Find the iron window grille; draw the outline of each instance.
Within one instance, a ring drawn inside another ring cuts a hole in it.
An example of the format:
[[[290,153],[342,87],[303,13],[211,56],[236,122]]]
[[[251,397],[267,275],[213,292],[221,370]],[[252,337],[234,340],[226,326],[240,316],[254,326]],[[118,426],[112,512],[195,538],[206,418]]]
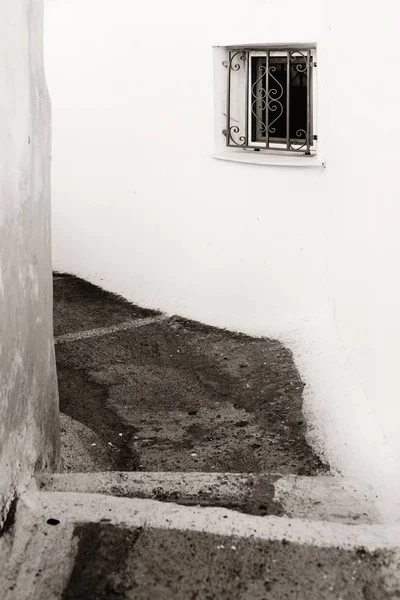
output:
[[[223,63],[227,70],[227,94],[226,127],[222,132],[226,137],[226,146],[231,147],[258,150],[277,150],[311,155],[315,150],[315,142],[317,138],[314,132],[314,107],[313,96],[314,70],[317,65],[315,61],[315,47],[297,48],[292,47],[282,48],[263,48],[252,49],[228,49],[228,60]]]

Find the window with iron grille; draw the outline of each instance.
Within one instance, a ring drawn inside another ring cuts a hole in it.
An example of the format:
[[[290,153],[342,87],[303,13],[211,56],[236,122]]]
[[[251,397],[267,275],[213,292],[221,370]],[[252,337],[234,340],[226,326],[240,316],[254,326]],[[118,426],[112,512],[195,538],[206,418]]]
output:
[[[228,49],[228,60],[223,63],[227,70],[227,89],[226,128],[222,131],[226,137],[226,146],[231,147],[256,150],[275,150],[310,155],[315,153],[317,136],[315,130],[315,87],[316,49],[312,47],[282,47],[236,48]]]

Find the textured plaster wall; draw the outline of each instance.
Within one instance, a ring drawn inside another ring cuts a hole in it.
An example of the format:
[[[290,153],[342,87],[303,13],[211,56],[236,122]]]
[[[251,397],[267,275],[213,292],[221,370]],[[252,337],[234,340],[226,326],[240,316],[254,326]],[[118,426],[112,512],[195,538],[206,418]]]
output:
[[[328,87],[330,77],[337,88],[327,101],[329,116],[327,124],[327,186],[328,210],[327,251],[328,281],[335,323],[354,370],[385,439],[385,448],[390,447],[396,459],[391,465],[393,482],[400,488],[400,380],[398,372],[400,328],[400,280],[398,264],[400,252],[400,208],[398,182],[400,121],[397,117],[400,88],[397,73],[397,31],[400,18],[400,3],[396,0],[386,0],[382,3],[364,2],[361,9],[359,3],[337,0],[328,2],[326,17],[325,79]],[[374,75],[379,74],[376,84],[370,84]],[[367,51],[372,41],[377,51]],[[345,56],[346,68],[338,58]],[[354,430],[360,426],[360,422],[354,422]]]
[[[44,73],[42,49],[43,25],[43,11],[42,0],[1,0],[0,6],[0,302],[0,527],[13,496],[28,483],[35,469],[49,469],[58,466],[59,455],[58,399],[52,333],[52,300],[50,234],[50,104]]]

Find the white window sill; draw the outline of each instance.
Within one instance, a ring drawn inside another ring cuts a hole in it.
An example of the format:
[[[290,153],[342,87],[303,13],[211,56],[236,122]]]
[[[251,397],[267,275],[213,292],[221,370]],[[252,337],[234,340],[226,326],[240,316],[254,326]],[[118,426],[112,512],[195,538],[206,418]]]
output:
[[[307,156],[303,154],[292,155],[275,152],[258,152],[250,150],[227,150],[222,152],[211,154],[212,158],[229,161],[252,164],[276,166],[318,168],[325,168],[325,161],[315,155]]]

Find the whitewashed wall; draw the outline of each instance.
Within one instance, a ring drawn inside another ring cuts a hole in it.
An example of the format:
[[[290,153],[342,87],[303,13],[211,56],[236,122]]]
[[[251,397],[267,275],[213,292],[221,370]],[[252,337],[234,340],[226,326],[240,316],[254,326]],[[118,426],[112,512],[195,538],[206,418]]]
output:
[[[35,471],[58,468],[60,445],[57,384],[56,379],[52,323],[52,284],[50,242],[50,105],[44,72],[43,49],[43,0],[1,0],[0,5],[0,266],[0,533],[12,501],[30,484]]]
[[[53,248],[55,269],[73,272],[141,304],[254,334],[278,336],[291,346],[308,387],[305,400],[311,438],[340,472],[359,475],[377,485],[399,483],[400,445],[396,434],[400,418],[399,385],[396,373],[396,351],[400,318],[398,313],[397,224],[399,217],[396,184],[397,141],[395,24],[398,15],[396,0],[385,0],[385,11],[364,5],[361,28],[359,9],[343,2],[280,0],[206,0],[196,6],[180,0],[139,4],[126,0],[48,0],[46,30],[47,72],[53,103]],[[272,167],[222,162],[210,158],[214,148],[212,45],[279,42],[318,42],[318,129],[321,156],[326,159],[327,169]],[[385,48],[384,63],[371,46],[372,38]]]
[[[332,77],[331,93],[327,101],[330,118],[327,146],[327,188],[329,201],[327,262],[329,270],[329,289],[338,332],[365,393],[373,407],[386,440],[393,453],[392,461],[383,451],[374,457],[376,463],[382,462],[382,470],[390,470],[393,485],[398,485],[400,474],[397,461],[400,455],[400,383],[398,375],[398,344],[400,329],[400,279],[398,265],[400,250],[400,209],[397,176],[400,153],[397,141],[400,134],[400,122],[397,117],[400,86],[395,74],[397,70],[396,30],[400,15],[400,5],[393,0],[385,0],[380,3],[350,3],[341,1],[328,3],[327,26],[327,78]],[[364,423],[355,421],[352,427],[356,430]]]

